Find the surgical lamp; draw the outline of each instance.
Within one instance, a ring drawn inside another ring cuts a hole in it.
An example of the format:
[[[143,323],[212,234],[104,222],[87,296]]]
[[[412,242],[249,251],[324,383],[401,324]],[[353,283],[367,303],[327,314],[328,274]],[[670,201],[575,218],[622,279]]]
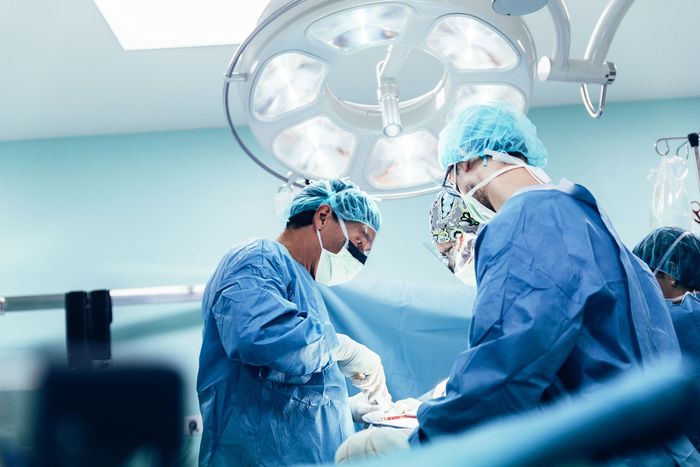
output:
[[[593,34],[584,60],[569,60],[570,23],[564,0],[482,0],[408,0],[384,1],[334,0],[271,0],[257,27],[238,48],[224,76],[224,108],[231,132],[248,156],[265,170],[290,185],[301,186],[303,181],[344,176],[378,198],[400,198],[432,192],[442,175],[436,158],[438,133],[448,121],[471,104],[505,101],[527,112],[534,79],[580,82],[591,115],[601,116],[607,86],[615,79],[615,66],[604,59],[615,31],[633,0],[611,0]],[[542,57],[538,65],[534,41],[520,16],[546,6],[552,17],[557,40],[552,57]],[[591,82],[603,85],[599,109],[593,109],[586,85]],[[240,120],[248,127],[255,142],[246,143],[237,124]]]

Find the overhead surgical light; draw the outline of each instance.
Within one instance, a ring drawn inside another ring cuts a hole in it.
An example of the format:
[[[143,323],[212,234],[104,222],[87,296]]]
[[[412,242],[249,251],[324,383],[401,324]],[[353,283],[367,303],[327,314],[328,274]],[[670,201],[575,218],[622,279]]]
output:
[[[513,15],[543,7],[546,1],[515,2],[511,1],[421,0],[372,1],[346,0],[272,0],[257,27],[235,53],[225,76],[224,95],[226,115],[233,134],[247,154],[265,170],[290,184],[306,179],[347,177],[373,195],[388,199],[432,192],[441,176],[436,157],[437,137],[444,124],[471,104],[506,101],[526,112],[537,70],[535,44],[522,19]],[[610,66],[597,55],[589,62],[568,60],[569,22],[563,0],[549,0],[548,5],[555,23],[557,45],[552,59],[540,61],[540,78],[599,83],[608,82]],[[241,115],[256,143],[245,142],[235,124],[232,109]],[[610,0],[629,5],[632,0]],[[609,30],[605,39],[608,46],[612,36]]]

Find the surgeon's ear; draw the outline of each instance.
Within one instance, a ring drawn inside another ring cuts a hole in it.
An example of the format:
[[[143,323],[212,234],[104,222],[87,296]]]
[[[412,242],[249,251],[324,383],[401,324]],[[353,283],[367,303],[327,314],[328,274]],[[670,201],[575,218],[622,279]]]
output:
[[[464,173],[468,172],[471,167],[471,163],[474,161],[472,160],[468,161],[462,161],[457,163],[457,174]]]
[[[332,212],[331,208],[327,205],[323,204],[317,210],[314,216],[313,221],[315,228],[320,231],[326,226],[332,216]]]

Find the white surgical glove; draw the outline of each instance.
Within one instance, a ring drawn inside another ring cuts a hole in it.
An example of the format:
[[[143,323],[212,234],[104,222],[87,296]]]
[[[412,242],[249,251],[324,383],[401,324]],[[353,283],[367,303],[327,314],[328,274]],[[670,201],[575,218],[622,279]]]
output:
[[[436,385],[433,392],[432,397],[432,398],[436,398],[445,397],[446,395],[446,387],[448,380],[447,378]]]
[[[351,380],[352,384],[363,392],[367,397],[370,403],[378,405],[381,410],[388,410],[391,406],[391,396],[386,385],[386,379],[380,357],[365,346],[356,342],[346,335],[337,334],[339,345],[332,354],[338,364],[342,373]]]
[[[415,415],[419,407],[422,403],[418,400],[414,398],[408,398],[395,402],[392,407],[391,412],[397,415]]]
[[[363,423],[362,417],[367,414],[376,411],[381,410],[377,404],[371,404],[367,397],[364,393],[361,392],[349,398],[349,404],[352,416],[353,421],[356,423]]]

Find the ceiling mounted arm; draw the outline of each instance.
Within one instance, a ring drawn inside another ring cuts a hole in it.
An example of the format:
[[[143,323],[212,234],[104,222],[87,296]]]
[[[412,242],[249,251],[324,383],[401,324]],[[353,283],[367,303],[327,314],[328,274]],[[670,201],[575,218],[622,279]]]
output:
[[[377,95],[379,104],[381,109],[383,132],[386,137],[398,137],[403,131],[400,115],[399,106],[400,93],[397,81],[398,75],[402,66],[411,50],[411,46],[403,45],[399,43],[388,47],[386,58],[377,64]]]
[[[555,29],[555,44],[552,58],[545,56],[540,59],[537,69],[539,79],[543,81],[557,81],[581,83],[581,93],[584,104],[589,114],[594,118],[599,118],[604,112],[607,88],[616,80],[616,68],[613,62],[605,61],[608,52],[613,38],[621,22],[634,0],[610,0],[598,21],[588,44],[583,60],[574,60],[569,58],[570,44],[570,19],[563,0],[551,0],[547,6],[553,21]],[[601,84],[601,92],[597,110],[592,104],[587,86],[589,84]]]
[[[224,111],[230,131],[245,153],[264,170],[289,184],[300,185],[299,180],[347,178],[371,195],[388,200],[435,192],[443,174],[437,158],[438,135],[447,122],[471,105],[493,101],[506,102],[526,112],[530,99],[536,59],[535,44],[523,20],[516,16],[502,16],[491,10],[489,2],[465,2],[461,0],[387,0],[368,2],[360,0],[270,0],[258,26],[238,48],[224,76]],[[291,183],[285,174],[294,172]]]

